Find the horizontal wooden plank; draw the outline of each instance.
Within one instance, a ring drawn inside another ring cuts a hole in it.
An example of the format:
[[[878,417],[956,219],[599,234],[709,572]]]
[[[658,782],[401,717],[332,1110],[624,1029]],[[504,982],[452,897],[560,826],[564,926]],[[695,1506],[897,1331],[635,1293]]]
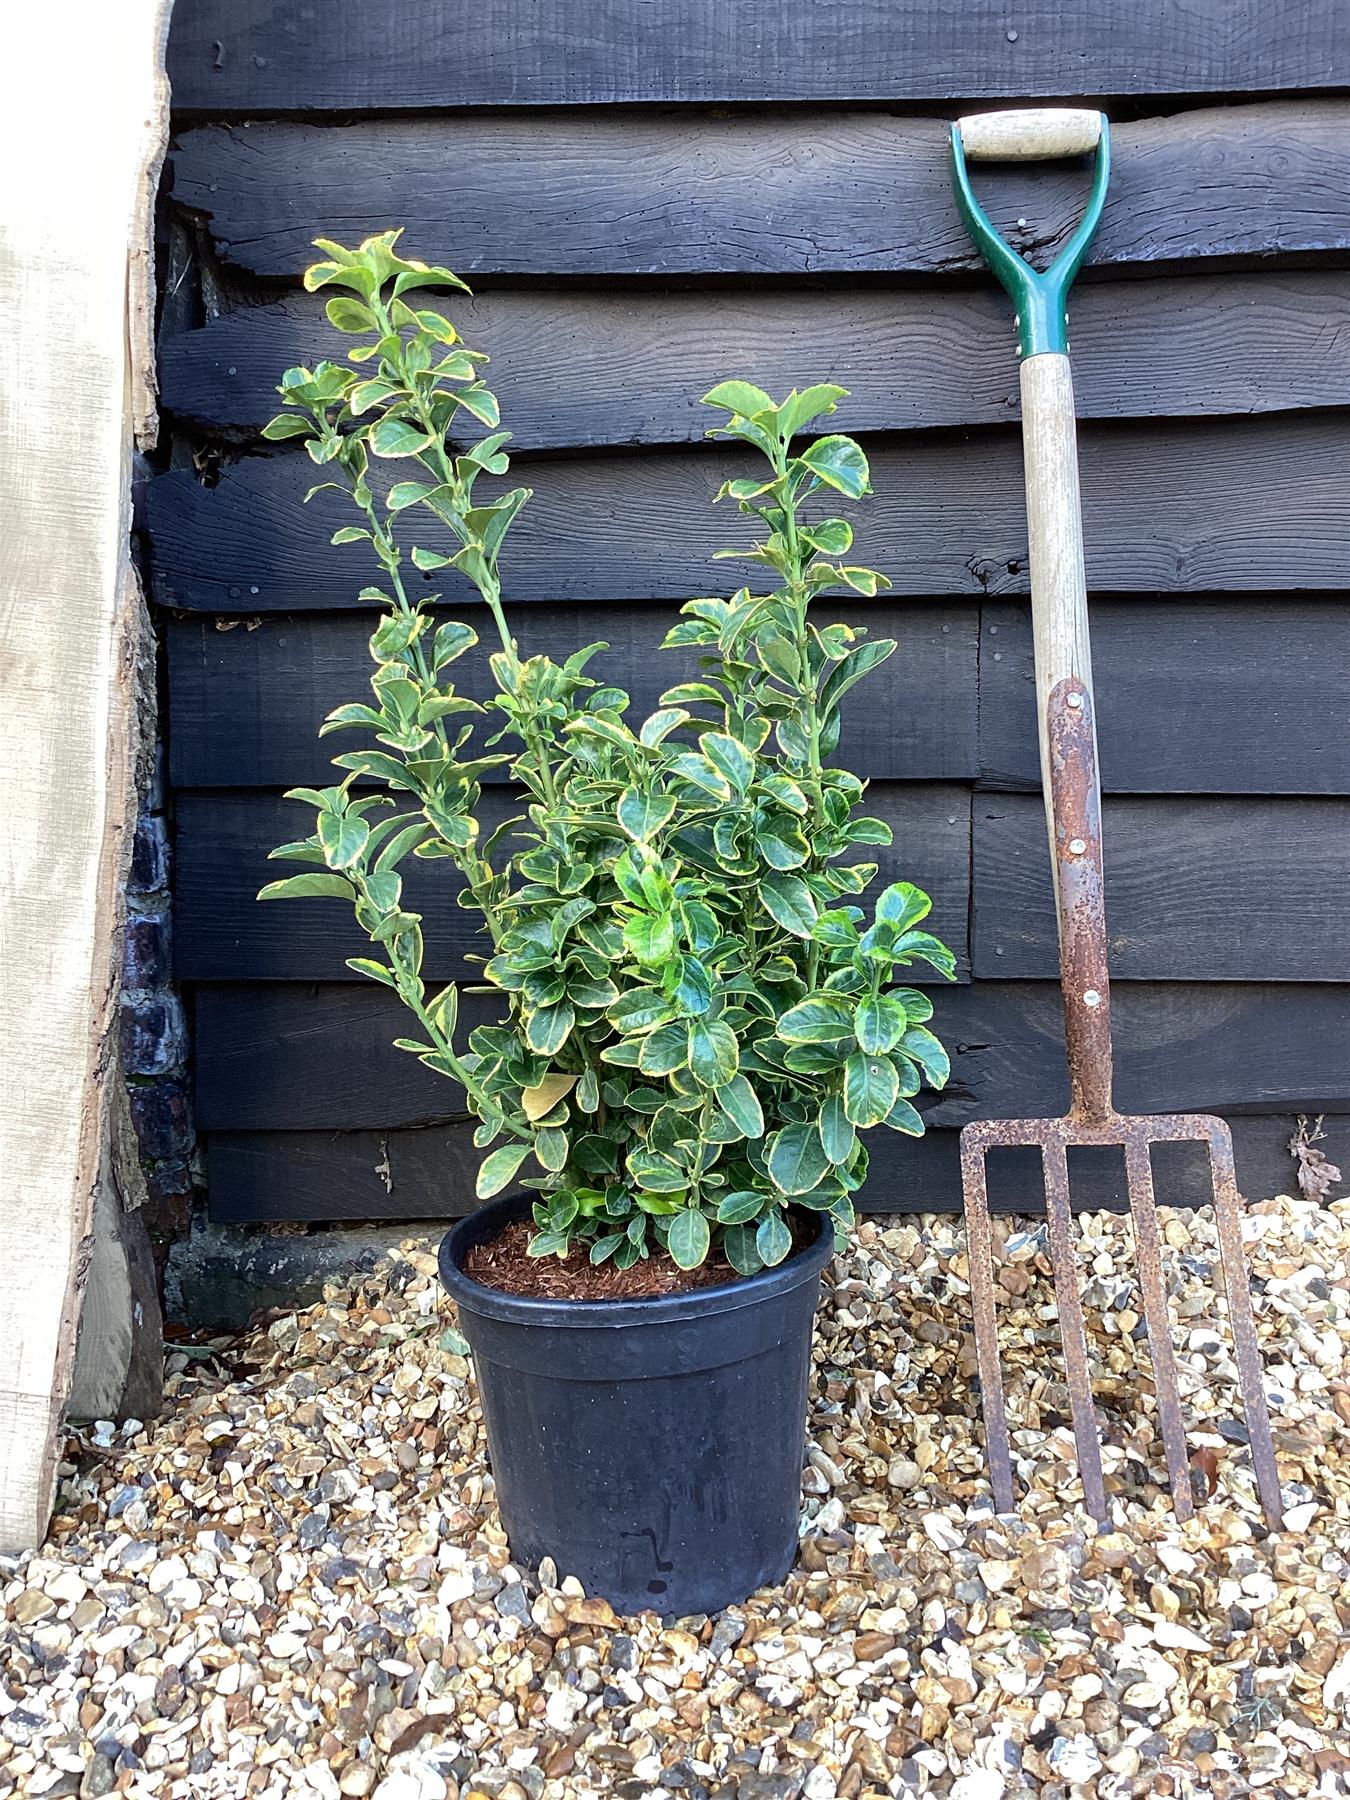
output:
[[[1147,602],[1101,601],[1092,608],[1093,658],[1103,787],[1109,792],[1152,793],[1350,794],[1350,609],[1343,600],[1315,601],[1253,597],[1232,603],[1178,603],[1164,608]],[[1030,608],[992,601],[983,608],[979,695],[980,783],[994,789],[1040,789]]]
[[[1350,586],[1350,493],[1342,473],[1350,452],[1350,420],[1297,415],[1240,422],[1160,423],[1149,429],[1091,423],[1079,434],[1088,575],[1099,592],[1273,591]],[[731,593],[751,566],[712,559],[717,548],[751,539],[744,520],[711,502],[721,482],[747,462],[710,449],[516,463],[513,476],[535,490],[503,557],[507,600],[682,599],[692,593]],[[330,547],[329,531],[351,519],[341,494],[320,493],[306,510],[299,504],[314,472],[307,456],[286,453],[234,462],[208,487],[182,469],[161,473],[148,486],[148,521],[154,545],[155,597],[161,604],[217,614],[333,607],[351,599],[375,570],[364,545]],[[983,597],[1027,592],[1027,541],[1020,447],[1016,434],[992,430],[877,449],[872,460],[876,500],[858,513],[858,554],[888,574],[898,595]],[[457,585],[437,577],[437,589],[454,599]],[[434,520],[422,540],[435,546]]]
[[[496,0],[466,24],[462,9],[440,0],[400,9],[396,29],[386,7],[334,0],[319,13],[268,0],[178,0],[167,56],[175,109],[218,114],[646,101],[895,100],[995,99],[1010,96],[1154,95],[1313,88],[1350,83],[1343,23],[1333,0],[1312,0],[1285,14],[1248,0],[1226,0],[1168,13],[1165,26],[1150,23],[1129,0],[1032,0],[1012,14],[995,0],[968,0],[942,7],[860,0],[823,7],[808,0],[740,0],[734,5],[657,0],[637,14],[615,0],[588,7],[583,20],[566,0]]]
[[[1108,798],[1103,810],[1108,924],[1112,972],[1118,980],[1350,981],[1350,908],[1345,904],[1350,861],[1350,801],[1321,799],[1119,798]],[[978,794],[974,805],[974,969],[978,978],[1043,978],[1057,974],[1056,938],[1042,809],[1039,797]]]
[[[325,1222],[360,1223],[382,1219],[450,1219],[473,1209],[473,1178],[479,1157],[466,1126],[382,1132],[210,1133],[206,1139],[210,1217],[217,1223]],[[863,1211],[886,1213],[960,1213],[958,1133],[935,1129],[919,1141],[877,1131],[872,1172],[858,1198]],[[1294,1121],[1286,1114],[1232,1119],[1239,1184],[1246,1198],[1257,1199],[1292,1190],[1295,1175],[1287,1147]],[[1043,1213],[1043,1191],[1036,1153],[1010,1150],[992,1154],[988,1170],[991,1207],[999,1213]],[[1208,1204],[1211,1198],[1203,1155],[1191,1146],[1160,1146],[1154,1153],[1155,1183],[1160,1204],[1187,1208]],[[1126,1199],[1120,1159],[1109,1153],[1069,1153],[1074,1204],[1083,1209],[1122,1208]],[[1350,1116],[1327,1118],[1327,1154],[1343,1163],[1350,1158]]]
[[[255,629],[218,629],[214,621],[189,617],[168,625],[170,778],[180,787],[285,786],[329,778],[331,755],[364,739],[317,739],[321,719],[338,703],[363,697],[373,668],[367,649],[371,618],[350,613],[264,617]],[[949,780],[973,778],[976,772],[976,660],[978,608],[970,603],[930,606],[854,600],[822,605],[874,636],[894,636],[900,647],[846,716],[836,761],[869,779]],[[638,719],[653,711],[663,690],[698,673],[698,650],[660,650],[663,634],[679,618],[675,606],[537,606],[519,621],[518,638],[524,654],[544,654],[560,662],[580,646],[601,639],[611,647],[590,664],[590,673],[628,688]],[[483,701],[492,691],[485,660],[497,636],[484,607],[465,607],[454,613],[480,632],[481,650],[458,662],[454,672],[459,690]]]
[[[643,114],[511,114],[372,121],[325,128],[293,122],[201,127],[182,133],[173,156],[173,199],[206,222],[221,258],[253,275],[297,280],[316,236],[337,234],[346,242],[402,221],[408,249],[463,274],[596,275],[901,271],[944,275],[982,267],[953,203],[945,122],[872,112],[822,111],[789,115],[768,111],[740,116]],[[1342,250],[1350,244],[1350,102],[1303,99],[1208,109],[1117,125],[1112,188],[1088,260],[1097,267],[1153,267],[1204,258],[1249,258]],[[1023,253],[1056,249],[1074,227],[1082,205],[1083,173],[1072,165],[1012,166],[979,174],[996,221]]]
[[[1019,410],[1017,367],[1004,296],[994,289],[886,288],[847,291],[651,292],[503,291],[451,307],[464,338],[491,353],[493,384],[519,449],[699,441],[711,417],[696,398],[731,371],[775,394],[827,378],[852,390],[835,417],[839,428],[853,432],[1001,423]],[[1350,332],[1350,288],[1341,272],[1289,270],[1085,284],[1074,296],[1075,395],[1082,418],[1236,414],[1350,404],[1350,361],[1337,348]],[[274,303],[238,309],[160,343],[161,406],[207,430],[253,435],[276,410],[280,371],[333,355],[335,335],[323,316],[323,296],[289,293]]]
[[[372,984],[208,985],[195,989],[196,1117],[204,1131],[264,1130],[396,1129],[448,1122],[465,1112],[458,1088],[391,1045],[409,1030],[408,1015],[394,996]],[[1293,1111],[1350,1110],[1350,987],[1338,985],[1185,984],[1121,983],[1115,993],[1116,1099],[1124,1111],[1194,1110]],[[1068,1109],[1062,1014],[1058,984],[981,981],[934,992],[935,1027],[952,1054],[953,1078],[942,1096],[927,1096],[923,1108],[932,1125],[949,1129],[979,1118],[1053,1115]],[[465,995],[462,1029],[501,1012],[495,997]]]
[[[346,904],[333,900],[255,902],[257,889],[286,870],[266,860],[269,849],[308,828],[314,815],[301,804],[261,790],[253,794],[180,792],[176,800],[175,958],[179,978],[200,981],[363,981],[345,968],[345,958],[369,949]],[[933,928],[964,958],[969,897],[969,791],[954,785],[877,782],[871,790],[869,809],[893,824],[897,842],[874,853],[880,867],[878,884],[902,878],[916,881],[934,896]],[[490,954],[486,939],[476,933],[477,917],[454,904],[454,885],[441,864],[410,865],[405,893],[408,906],[424,915],[428,977],[463,980],[470,972],[466,952]],[[500,788],[487,791],[481,813],[485,827],[510,815],[512,793]]]

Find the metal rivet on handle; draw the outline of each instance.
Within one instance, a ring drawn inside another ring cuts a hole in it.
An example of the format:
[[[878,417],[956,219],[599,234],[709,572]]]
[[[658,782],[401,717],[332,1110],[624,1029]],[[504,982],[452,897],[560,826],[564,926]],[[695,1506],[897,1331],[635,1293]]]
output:
[[[1071,692],[1066,695],[1066,704],[1071,708],[1080,708],[1082,705],[1082,694],[1075,692]]]
[[[1075,855],[1080,855],[1084,853],[1086,849],[1086,844],[1084,840],[1080,838],[1075,838],[1069,841],[1068,850]]]
[[[1100,1004],[1101,996],[1097,990],[1089,989],[1084,992],[1083,997],[1083,1003],[1090,1008],[1094,1008]]]

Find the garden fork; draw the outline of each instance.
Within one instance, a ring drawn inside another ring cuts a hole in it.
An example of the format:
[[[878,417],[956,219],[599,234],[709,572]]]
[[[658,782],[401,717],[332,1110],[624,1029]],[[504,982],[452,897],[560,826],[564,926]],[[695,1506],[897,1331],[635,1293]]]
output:
[[[1231,1135],[1223,1120],[1199,1114],[1123,1115],[1114,1110],[1100,802],[1066,300],[1100,217],[1109,177],[1109,127],[1103,114],[1075,109],[1032,109],[961,118],[950,130],[957,201],[974,242],[1017,308],[1037,710],[1042,779],[1055,891],[1071,1106],[1065,1118],[975,1122],[961,1132],[961,1160],[978,1370],[994,1498],[1000,1512],[1014,1504],[1010,1444],[998,1349],[985,1157],[996,1146],[1035,1146],[1042,1156],[1051,1260],[1078,1461],[1088,1510],[1102,1524],[1108,1516],[1078,1280],[1067,1159],[1069,1146],[1120,1146],[1123,1150],[1160,1427],[1175,1511],[1183,1519],[1194,1512],[1186,1443],[1163,1276],[1150,1153],[1152,1143],[1197,1142],[1207,1146],[1228,1311],[1257,1487],[1268,1525],[1281,1528],[1281,1500],[1248,1285]],[[1049,269],[1039,273],[1000,236],[972,191],[966,163],[983,160],[1035,160],[1096,152],[1087,210]]]

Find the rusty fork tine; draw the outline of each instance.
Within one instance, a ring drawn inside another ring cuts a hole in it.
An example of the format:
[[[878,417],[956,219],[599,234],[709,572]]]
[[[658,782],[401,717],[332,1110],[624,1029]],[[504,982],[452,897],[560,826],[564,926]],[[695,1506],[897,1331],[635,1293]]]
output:
[[[1261,1361],[1250,1298],[1248,1269],[1241,1236],[1240,1210],[1231,1134],[1221,1120],[1208,1121],[1207,1141],[1212,1167],[1216,1217],[1224,1285],[1257,1488],[1267,1524],[1273,1532],[1283,1530],[1283,1508],[1269,1415],[1263,1389]]]
[[[1102,1472],[1099,1439],[1091,1392],[1085,1327],[1078,1287],[1078,1261],[1075,1247],[1066,1150],[1063,1141],[1055,1140],[1042,1144],[1051,1262],[1066,1369],[1077,1457],[1088,1511],[1101,1524],[1109,1519]]]
[[[967,1235],[967,1250],[978,1367],[987,1451],[996,1510],[1001,1513],[1011,1511],[1014,1505],[1009,1437],[997,1336],[991,1225],[988,1203],[984,1149],[967,1141],[967,1134],[963,1131],[960,1149]]]
[[[1161,1263],[1160,1243],[1149,1144],[1130,1134],[1124,1144],[1127,1184],[1143,1300],[1145,1321],[1152,1362],[1160,1428],[1175,1512],[1182,1521],[1194,1515],[1188,1458],[1168,1308]]]

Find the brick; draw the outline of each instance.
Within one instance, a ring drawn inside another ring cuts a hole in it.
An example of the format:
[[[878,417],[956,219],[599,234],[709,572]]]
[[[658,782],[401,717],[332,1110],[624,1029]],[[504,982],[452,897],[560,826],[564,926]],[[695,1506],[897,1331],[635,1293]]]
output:
[[[172,1219],[186,1219],[185,1205],[191,1198],[194,1185],[190,1162],[186,1157],[175,1157],[162,1162],[151,1164],[144,1169],[148,1198],[159,1208],[167,1208]]]
[[[152,893],[167,888],[169,869],[169,852],[167,823],[161,815],[142,815],[138,821],[134,837],[129,883],[132,889],[142,893]]]
[[[120,1021],[120,1033],[123,1067],[129,1075],[159,1076],[185,1062],[187,1054],[187,1032],[181,1002],[170,993],[123,1000]]]
[[[171,924],[168,903],[150,912],[128,914],[123,949],[123,984],[126,989],[153,990],[169,985],[172,969]]]
[[[128,1089],[132,1116],[142,1157],[151,1160],[181,1157],[192,1149],[194,1136],[186,1075],[178,1073],[146,1081],[131,1081]]]

